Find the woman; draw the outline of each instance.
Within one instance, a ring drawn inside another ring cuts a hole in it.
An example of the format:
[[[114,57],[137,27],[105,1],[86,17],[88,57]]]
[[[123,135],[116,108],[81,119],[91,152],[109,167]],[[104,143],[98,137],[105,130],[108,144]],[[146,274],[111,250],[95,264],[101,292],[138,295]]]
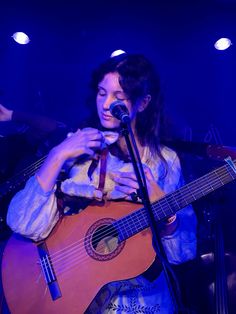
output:
[[[131,200],[131,196],[139,187],[129,157],[124,138],[119,134],[117,141],[108,146],[107,142],[112,136],[112,141],[116,140],[116,135],[120,130],[120,121],[112,116],[109,109],[112,102],[120,100],[125,104],[129,111],[132,127],[145,171],[149,196],[151,201],[155,201],[165,194],[173,191],[181,186],[182,180],[179,160],[175,152],[160,144],[160,132],[161,110],[159,81],[153,67],[147,59],[140,55],[122,55],[111,58],[101,65],[94,73],[92,86],[96,94],[97,113],[101,127],[80,129],[66,138],[63,142],[51,150],[46,160],[35,176],[28,181],[25,188],[13,197],[8,213],[8,223],[12,230],[36,241],[43,239],[48,236],[60,217],[56,199],[56,181],[66,161],[76,160],[70,168],[70,177],[61,183],[61,191],[66,194],[80,196],[92,199],[120,199]],[[151,276],[141,275],[133,279],[111,283],[105,286],[89,307],[88,311],[95,313],[159,313],[172,313],[173,309],[165,277],[163,273],[156,277],[151,272]],[[165,221],[159,227],[163,245],[169,262],[175,264],[179,264],[195,257],[196,249],[196,221],[194,213],[191,207],[187,207]],[[106,157],[106,179],[101,190],[99,177],[102,165],[98,159],[103,147],[108,147],[108,153]]]

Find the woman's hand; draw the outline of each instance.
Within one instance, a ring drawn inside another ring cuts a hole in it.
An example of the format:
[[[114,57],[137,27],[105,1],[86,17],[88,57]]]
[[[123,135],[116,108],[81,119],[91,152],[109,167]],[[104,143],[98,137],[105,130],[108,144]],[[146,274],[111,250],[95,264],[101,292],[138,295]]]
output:
[[[98,130],[93,128],[86,128],[81,130],[79,129],[74,133],[69,133],[67,138],[64,141],[54,148],[54,152],[57,156],[61,157],[64,161],[71,158],[75,158],[85,154],[92,156],[95,154],[95,151],[101,148],[104,141],[104,138],[101,131]]]
[[[101,148],[104,139],[102,134],[99,130],[91,128],[85,128],[87,129],[78,130],[74,133],[69,134],[69,136],[61,143],[52,149],[49,154],[47,158],[37,173],[37,177],[40,184],[44,191],[46,192],[50,191],[55,184],[58,175],[63,165],[66,160],[78,157],[84,154],[86,154],[90,156],[94,156],[96,150]]]
[[[139,188],[139,187],[136,176],[134,172],[125,172],[118,171],[110,173],[111,178],[115,181],[116,185],[115,189],[127,195],[124,199],[131,200],[132,200],[131,194],[136,193]],[[163,192],[157,184],[150,169],[146,166],[144,164],[144,170],[150,201],[153,202],[159,199],[164,196],[165,193]]]
[[[135,172],[124,172],[119,171],[111,173],[111,177],[117,184],[114,188],[127,195],[124,199],[132,200],[131,193],[136,193],[139,187],[136,177]],[[145,165],[143,165],[145,174],[148,191],[150,202],[152,203],[163,197],[165,194],[157,184],[153,175],[150,169]],[[178,225],[177,215],[173,215],[168,218],[162,223],[160,227],[160,231],[162,236],[172,234],[176,229]]]
[[[13,110],[9,110],[9,109],[0,104],[0,121],[4,122],[7,121],[11,121],[12,119]]]

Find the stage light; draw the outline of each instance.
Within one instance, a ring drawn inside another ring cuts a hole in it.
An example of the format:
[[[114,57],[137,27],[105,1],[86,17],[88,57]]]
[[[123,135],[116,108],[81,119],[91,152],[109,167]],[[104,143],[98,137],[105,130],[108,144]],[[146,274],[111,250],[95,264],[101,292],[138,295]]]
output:
[[[214,47],[218,50],[225,50],[229,48],[232,44],[231,40],[228,38],[221,38],[215,42]]]
[[[29,37],[23,32],[17,32],[13,34],[12,37],[18,44],[28,44],[30,41]]]
[[[126,53],[126,52],[120,49],[118,50],[116,50],[113,52],[112,53],[110,56],[111,58],[122,54]]]

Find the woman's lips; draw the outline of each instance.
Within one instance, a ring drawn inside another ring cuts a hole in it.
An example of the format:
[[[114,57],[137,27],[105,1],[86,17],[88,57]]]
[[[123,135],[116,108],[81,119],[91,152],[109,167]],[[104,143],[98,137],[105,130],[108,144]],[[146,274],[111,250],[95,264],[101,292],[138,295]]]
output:
[[[102,118],[105,120],[109,120],[113,118],[113,116],[106,114],[102,113]]]

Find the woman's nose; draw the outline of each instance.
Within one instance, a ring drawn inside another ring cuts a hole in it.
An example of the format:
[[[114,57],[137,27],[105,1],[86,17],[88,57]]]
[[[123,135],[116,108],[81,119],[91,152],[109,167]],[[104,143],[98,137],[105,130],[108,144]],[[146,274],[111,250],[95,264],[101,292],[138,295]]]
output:
[[[109,110],[110,109],[110,105],[111,105],[114,100],[115,102],[115,98],[111,96],[108,96],[104,102],[103,105],[103,109],[105,110]]]

